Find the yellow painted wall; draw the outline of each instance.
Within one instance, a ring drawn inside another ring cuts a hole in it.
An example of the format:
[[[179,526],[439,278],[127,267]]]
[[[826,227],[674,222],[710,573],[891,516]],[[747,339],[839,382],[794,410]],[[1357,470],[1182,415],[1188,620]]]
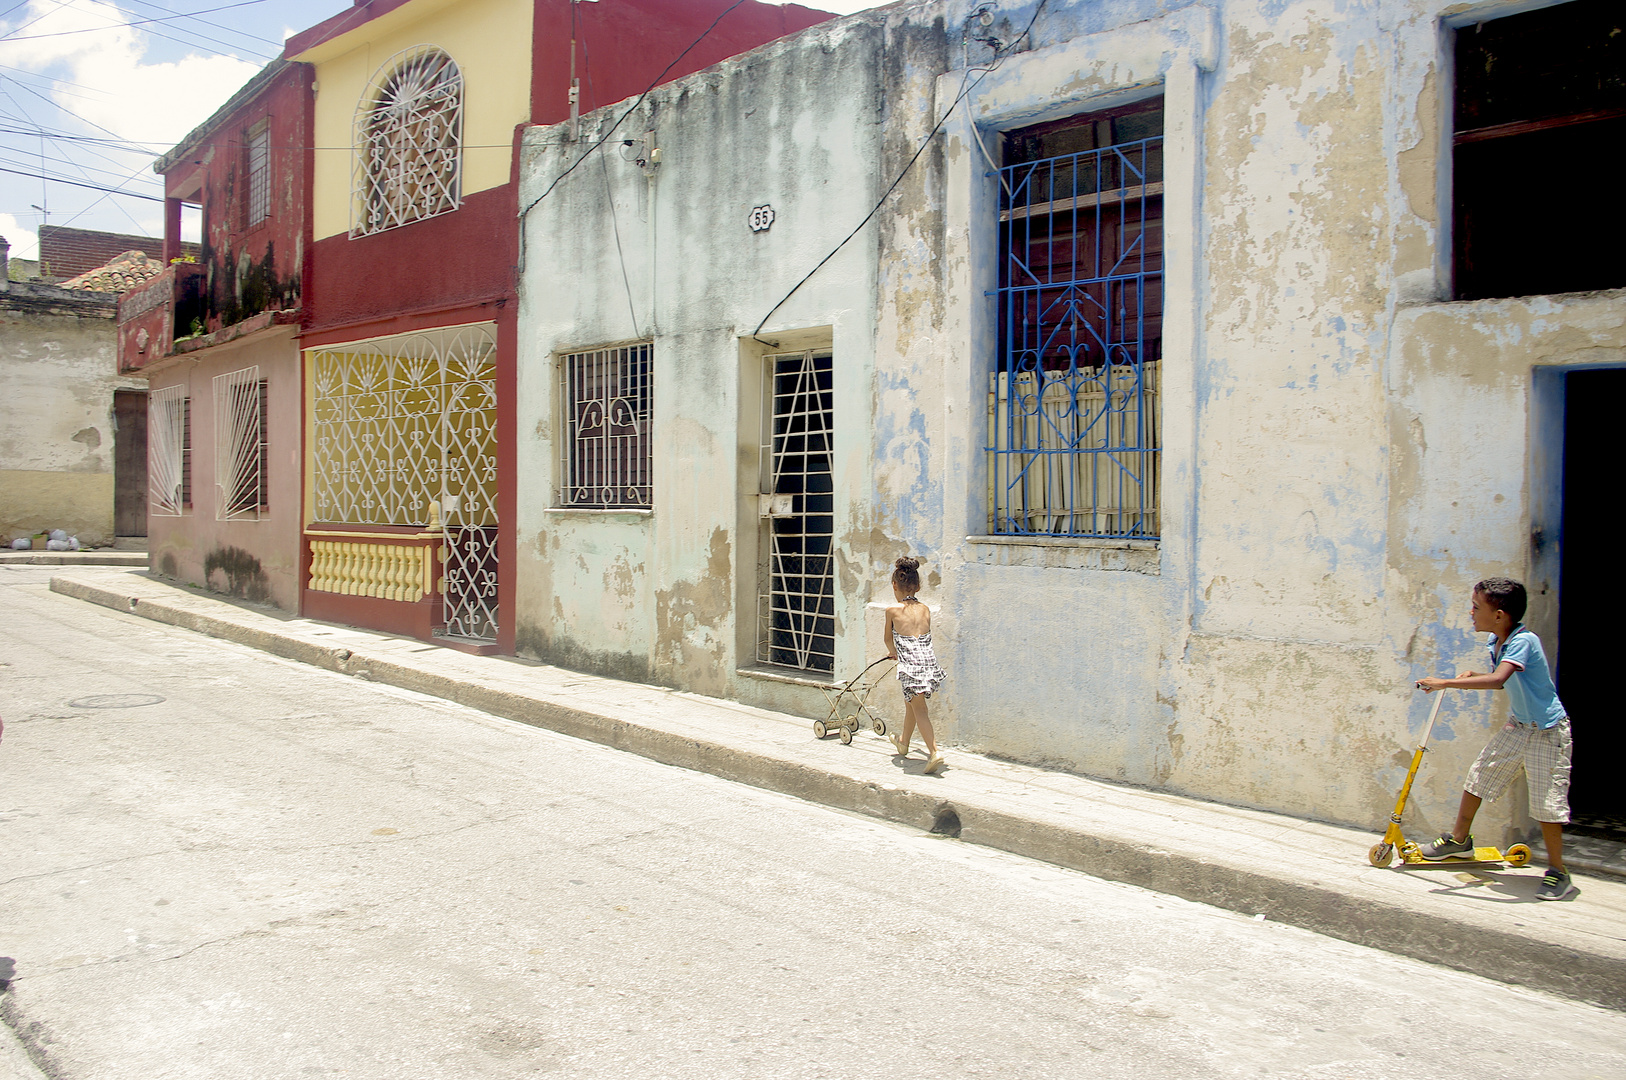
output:
[[[443,50],[459,65],[464,81],[462,192],[464,196],[509,182],[514,126],[528,121],[533,0],[417,0],[294,57],[316,66],[315,137],[316,147],[313,200],[314,235],[318,240],[350,229],[354,122],[357,106],[374,73],[396,53],[427,43]]]

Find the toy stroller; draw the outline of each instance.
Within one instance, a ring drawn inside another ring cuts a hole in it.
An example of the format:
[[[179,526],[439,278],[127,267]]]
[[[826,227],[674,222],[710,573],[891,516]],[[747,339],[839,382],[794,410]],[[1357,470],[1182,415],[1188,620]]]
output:
[[[845,683],[823,689],[831,710],[826,718],[814,721],[813,728],[816,737],[823,738],[835,730],[844,745],[850,744],[857,728],[867,720],[875,734],[884,736],[887,730],[885,721],[869,707],[867,700],[870,694],[886,675],[886,670],[876,671],[885,663],[897,663],[893,657],[885,656],[870,663],[860,674]]]
[[[1424,858],[1417,842],[1405,839],[1401,830],[1402,815],[1413,783],[1428,745],[1445,693],[1444,689],[1435,691],[1436,697],[1422,741],[1417,747],[1382,841],[1369,850],[1369,861],[1374,867],[1383,868],[1390,866],[1398,847],[1403,867],[1421,869],[1449,869],[1504,864],[1515,867],[1525,865],[1532,856],[1531,848],[1523,844],[1515,844],[1504,853],[1495,847],[1476,846],[1472,859],[1429,860]]]

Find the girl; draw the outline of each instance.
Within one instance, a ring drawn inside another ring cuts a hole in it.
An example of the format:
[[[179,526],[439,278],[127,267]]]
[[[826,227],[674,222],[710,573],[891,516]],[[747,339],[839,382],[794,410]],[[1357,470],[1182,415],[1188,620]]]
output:
[[[892,588],[899,605],[886,609],[885,640],[890,656],[897,660],[897,673],[906,703],[905,721],[901,735],[889,736],[899,756],[907,756],[912,732],[918,726],[929,755],[923,773],[934,773],[943,763],[928,716],[926,699],[947,678],[934,656],[930,630],[931,612],[916,596],[920,588],[919,559],[905,557],[897,559],[892,577]]]

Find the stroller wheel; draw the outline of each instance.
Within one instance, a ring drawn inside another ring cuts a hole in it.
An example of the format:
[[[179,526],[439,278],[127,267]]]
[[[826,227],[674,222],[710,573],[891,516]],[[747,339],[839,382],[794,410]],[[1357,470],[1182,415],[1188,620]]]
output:
[[[822,739],[828,734],[828,730],[824,721],[815,721],[813,725],[814,734],[818,738]]]
[[[879,718],[875,718],[872,724],[872,728],[875,734],[879,736],[885,736],[887,731],[885,721]]]
[[[1375,867],[1382,868],[1388,867],[1392,862],[1394,854],[1393,844],[1380,843],[1373,846],[1368,853],[1370,863]]]
[[[853,729],[845,726],[839,729],[840,742],[844,745],[850,745],[853,738]]]

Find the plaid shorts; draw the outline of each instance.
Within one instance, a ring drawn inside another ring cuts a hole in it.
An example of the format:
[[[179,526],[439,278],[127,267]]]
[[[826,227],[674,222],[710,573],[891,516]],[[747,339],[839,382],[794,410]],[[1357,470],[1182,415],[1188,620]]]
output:
[[[1469,770],[1465,790],[1487,802],[1499,798],[1522,770],[1527,780],[1530,815],[1539,822],[1562,823],[1569,821],[1567,794],[1570,778],[1572,744],[1570,722],[1567,716],[1552,728],[1542,729],[1510,721],[1495,734]]]

